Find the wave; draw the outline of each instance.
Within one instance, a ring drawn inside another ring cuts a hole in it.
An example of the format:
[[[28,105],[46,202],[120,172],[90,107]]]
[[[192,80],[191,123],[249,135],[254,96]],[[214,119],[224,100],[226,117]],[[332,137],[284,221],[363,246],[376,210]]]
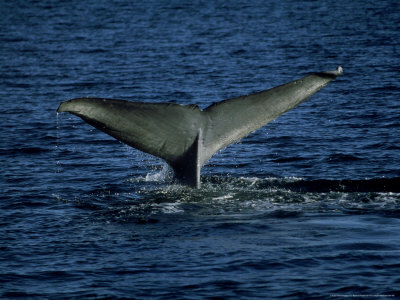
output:
[[[0,155],[17,155],[36,154],[40,154],[50,152],[51,150],[47,148],[37,147],[22,147],[18,148],[12,148],[10,149],[0,148]]]
[[[300,192],[343,192],[347,193],[358,192],[393,192],[397,193],[400,192],[400,177],[396,178],[382,178],[358,180],[349,179],[337,180],[319,179],[315,180],[293,179],[269,179],[261,180],[255,184],[260,188],[280,188]]]
[[[251,177],[220,176],[216,175],[202,175],[202,186],[200,191],[213,190],[228,190],[232,188],[245,190],[249,188],[260,190],[283,190],[304,193],[320,193],[335,192],[352,193],[356,192],[361,193],[365,192],[390,193],[400,193],[400,177],[386,178],[387,177],[363,179],[306,179],[295,177],[270,177],[262,178],[258,176]],[[160,184],[164,184],[166,189],[176,188],[186,190],[192,190],[173,181],[173,171],[169,168],[167,164],[163,164],[160,169],[149,173],[144,177],[139,177],[131,178],[127,181],[141,185],[140,182],[153,183],[157,184],[156,190]]]
[[[314,193],[339,192],[349,193],[356,192],[387,192],[400,193],[400,177],[390,178],[355,179],[342,179],[338,180],[322,179],[309,180],[295,177],[275,178],[241,177],[242,178],[228,177],[224,178],[216,176],[204,177],[204,182],[206,183],[223,185],[228,183],[235,186],[240,186],[243,188],[251,186],[260,190],[269,189],[278,189],[305,193],[309,192]]]
[[[361,158],[357,156],[353,155],[338,153],[329,156],[328,160],[330,163],[334,163],[349,162],[354,161],[361,160]]]

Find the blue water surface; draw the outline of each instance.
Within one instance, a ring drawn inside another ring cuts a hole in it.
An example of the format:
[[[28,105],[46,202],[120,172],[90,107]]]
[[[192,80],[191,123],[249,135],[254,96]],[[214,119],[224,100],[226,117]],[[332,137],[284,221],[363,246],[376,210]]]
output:
[[[400,2],[394,0],[378,1],[125,1],[0,1],[0,160],[2,176],[0,182],[0,297],[51,299],[66,298],[236,299],[267,299],[392,298],[400,296],[400,52]],[[237,143],[217,153],[202,170],[202,189],[196,190],[171,182],[168,168],[161,160],[126,146],[71,115],[56,115],[56,109],[61,102],[72,98],[90,96],[149,102],[195,103],[204,108],[217,101],[267,89],[301,77],[311,72],[335,69],[338,64],[343,66],[344,74],[304,103]]]

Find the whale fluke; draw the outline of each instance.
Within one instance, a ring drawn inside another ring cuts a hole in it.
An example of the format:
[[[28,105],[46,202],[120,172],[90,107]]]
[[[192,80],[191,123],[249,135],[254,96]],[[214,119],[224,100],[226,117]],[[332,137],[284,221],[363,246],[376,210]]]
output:
[[[196,105],[182,105],[170,103],[149,103],[110,99],[94,98],[77,98],[60,103],[57,112],[68,112],[78,116],[91,125],[130,146],[142,151],[162,158],[173,168],[176,178],[186,184],[196,187],[200,187],[200,171],[202,166],[219,150],[244,137],[295,107],[321,89],[343,72],[340,66],[335,70],[310,74],[305,77],[265,91],[226,100],[213,104],[203,110]]]

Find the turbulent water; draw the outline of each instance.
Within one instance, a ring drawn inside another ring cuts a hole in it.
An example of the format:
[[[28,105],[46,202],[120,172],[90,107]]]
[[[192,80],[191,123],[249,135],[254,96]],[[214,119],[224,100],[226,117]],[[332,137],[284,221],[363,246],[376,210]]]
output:
[[[394,0],[388,1],[107,1],[0,1],[0,20],[0,161],[1,165],[0,224],[0,298],[49,298],[254,299],[286,298],[290,299],[391,298],[400,296],[400,43],[400,3]],[[196,190],[173,183],[170,169],[161,161],[122,144],[71,115],[55,113],[60,102],[77,97],[92,96],[150,102],[197,103],[202,109],[217,101],[270,88],[301,77],[311,72],[335,69],[340,63],[345,73],[306,102],[239,142],[217,153],[202,170],[202,189]]]

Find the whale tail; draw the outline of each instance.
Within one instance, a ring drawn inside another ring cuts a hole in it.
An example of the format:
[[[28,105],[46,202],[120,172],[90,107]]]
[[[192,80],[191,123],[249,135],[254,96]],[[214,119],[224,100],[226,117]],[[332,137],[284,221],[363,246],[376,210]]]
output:
[[[305,77],[268,90],[253,94],[230,99],[215,103],[203,110],[196,105],[182,105],[170,103],[153,103],[133,102],[122,100],[94,98],[78,98],[62,102],[56,112],[68,112],[78,116],[91,125],[130,146],[142,151],[162,158],[172,167],[178,180],[186,184],[196,187],[200,187],[200,172],[203,165],[219,150],[244,137],[295,107],[321,89],[338,76],[342,74],[342,68],[338,66],[337,70],[310,74]]]

